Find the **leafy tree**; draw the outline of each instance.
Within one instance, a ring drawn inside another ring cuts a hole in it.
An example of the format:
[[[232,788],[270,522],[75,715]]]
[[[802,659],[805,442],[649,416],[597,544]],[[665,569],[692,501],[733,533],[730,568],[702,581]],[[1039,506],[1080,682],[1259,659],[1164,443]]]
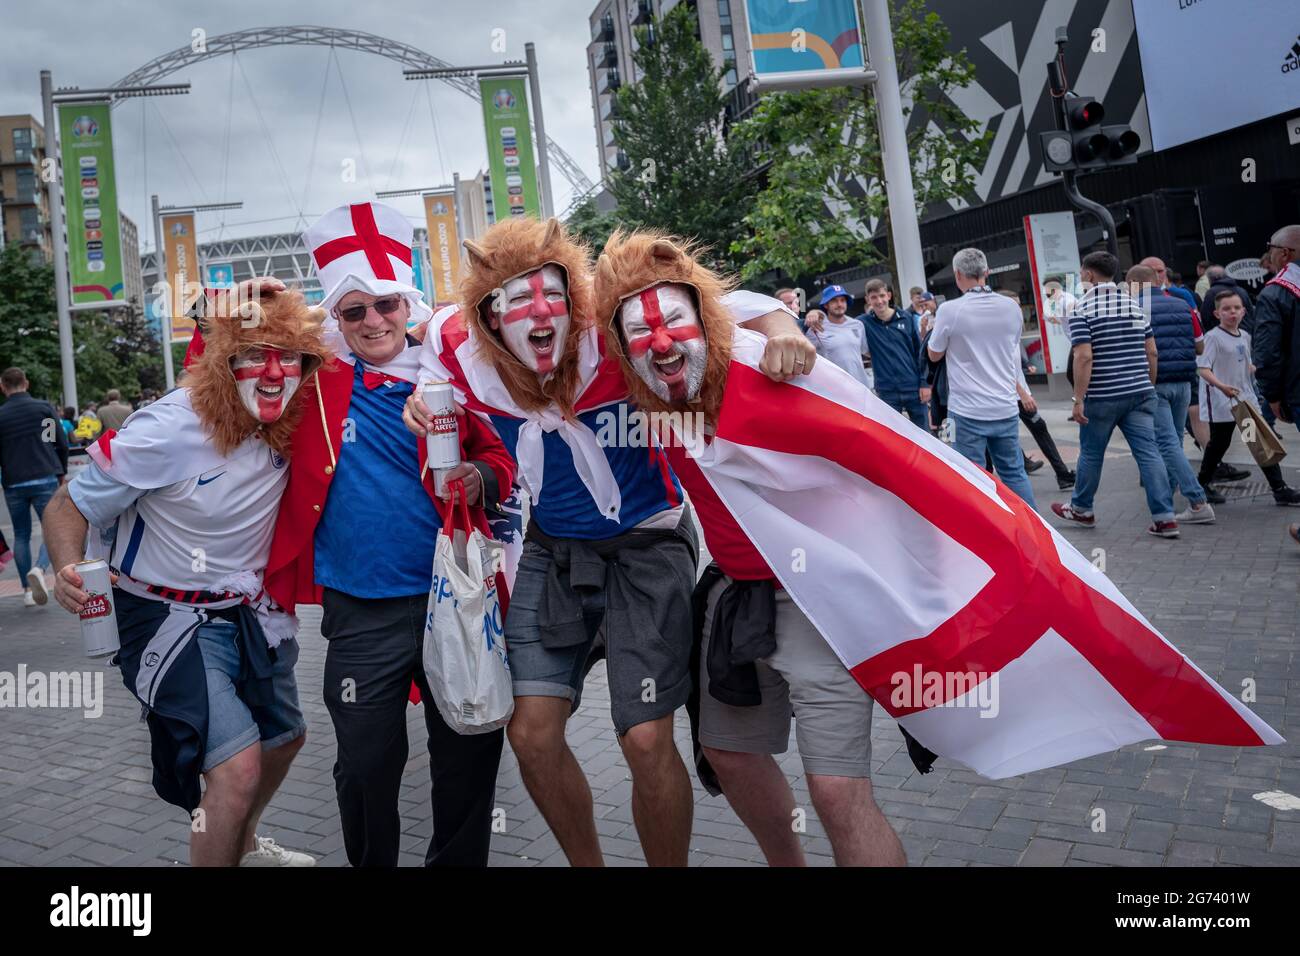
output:
[[[753,151],[766,167],[766,181],[743,220],[748,234],[735,240],[730,249],[742,262],[742,275],[748,279],[775,270],[793,278],[848,265],[868,265],[883,258],[873,239],[873,225],[887,226],[888,207],[881,177],[883,170],[875,100],[861,89],[836,88],[764,95],[752,113],[734,127],[731,134],[738,147]],[[936,12],[926,12],[924,0],[892,0],[891,11],[899,77],[904,93],[910,157],[918,210],[931,203],[952,198],[972,198],[973,176],[985,159],[993,136],[951,102],[949,93],[972,83],[975,69],[963,51],[953,55],[949,47],[951,34]]]
[[[19,367],[26,371],[32,394],[58,403],[62,388],[53,272],[49,265],[34,260],[28,250],[16,244],[8,244],[0,252],[0,368]]]
[[[610,188],[618,203],[619,223],[655,227],[703,242],[716,265],[729,270],[736,264],[729,251],[752,189],[744,176],[746,159],[724,137],[725,101],[721,83],[722,73],[695,34],[694,10],[684,3],[650,25],[636,30],[639,47],[634,56],[638,77],[625,77],[625,84],[615,93],[617,113],[613,123],[614,141],[627,157],[627,168],[611,173]]]
[[[23,368],[31,384],[30,391],[61,406],[63,388],[53,270],[49,264],[33,260],[27,249],[11,244],[0,250],[0,368],[15,366]],[[117,388],[128,398],[137,398],[145,386],[161,391],[164,382],[160,346],[141,316],[121,310],[111,313],[93,311],[76,313],[73,320],[74,357],[79,401],[99,400],[108,389]]]
[[[595,254],[599,254],[610,234],[619,221],[613,214],[599,211],[594,196],[588,196],[573,207],[566,222],[569,232],[587,243]]]

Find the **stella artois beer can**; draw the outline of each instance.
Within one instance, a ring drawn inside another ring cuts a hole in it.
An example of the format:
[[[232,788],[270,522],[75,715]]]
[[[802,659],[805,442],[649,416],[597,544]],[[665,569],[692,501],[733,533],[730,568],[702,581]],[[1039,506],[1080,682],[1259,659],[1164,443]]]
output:
[[[83,581],[82,589],[88,593],[89,599],[82,607],[79,614],[86,655],[91,658],[109,657],[120,649],[118,629],[112,591],[109,567],[106,561],[102,559],[77,563],[74,568]]]
[[[432,433],[426,436],[428,455],[428,467],[438,473],[453,468],[461,463],[459,435],[453,395],[453,388],[450,382],[429,382],[422,385],[421,398],[431,414],[434,428]]]

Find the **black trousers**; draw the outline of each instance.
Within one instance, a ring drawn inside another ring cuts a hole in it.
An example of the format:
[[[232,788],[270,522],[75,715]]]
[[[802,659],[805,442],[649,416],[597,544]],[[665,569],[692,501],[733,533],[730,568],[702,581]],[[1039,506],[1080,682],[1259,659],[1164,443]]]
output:
[[[1208,487],[1219,465],[1231,445],[1232,439],[1237,427],[1235,421],[1209,422],[1210,440],[1204,452],[1198,476],[1198,480],[1202,487]],[[1279,465],[1260,468],[1271,488],[1276,491],[1286,485]]]
[[[328,643],[324,675],[324,698],[336,732],[338,757],[333,770],[347,859],[354,866],[397,866],[401,832],[398,797],[408,754],[406,711],[411,680],[419,686],[427,729],[432,793],[433,834],[425,858],[425,866],[487,866],[497,771],[505,732],[459,736],[445,724],[431,698],[421,662],[427,595],[365,600],[329,589],[324,591],[322,632]]]
[[[1045,421],[1037,411],[1029,413],[1026,409],[1022,402],[1018,407],[1020,420],[1025,424],[1059,479],[1070,475],[1070,470],[1060,457],[1057,447]]]

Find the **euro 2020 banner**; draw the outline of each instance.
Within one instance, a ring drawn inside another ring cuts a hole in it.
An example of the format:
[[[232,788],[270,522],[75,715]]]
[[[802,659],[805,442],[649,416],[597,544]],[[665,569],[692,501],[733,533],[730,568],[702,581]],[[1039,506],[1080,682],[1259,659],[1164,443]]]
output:
[[[58,107],[67,225],[68,253],[73,304],[103,302],[123,298],[124,288],[111,132],[110,103],[68,103]]]
[[[481,76],[479,82],[486,131],[491,187],[496,221],[504,221],[507,217],[529,215],[540,219],[539,191],[525,82],[522,77],[501,77]]]

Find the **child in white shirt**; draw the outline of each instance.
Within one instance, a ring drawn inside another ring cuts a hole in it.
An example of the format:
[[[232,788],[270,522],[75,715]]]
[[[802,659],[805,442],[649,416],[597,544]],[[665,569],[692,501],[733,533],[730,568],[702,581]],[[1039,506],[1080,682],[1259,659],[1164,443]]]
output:
[[[1241,298],[1235,291],[1223,290],[1215,298],[1214,313],[1220,324],[1204,336],[1204,352],[1197,357],[1200,418],[1210,424],[1210,440],[1205,449],[1198,480],[1206,488],[1229,447],[1236,426],[1232,411],[1233,402],[1244,401],[1258,409],[1254,385],[1255,368],[1251,363],[1251,336],[1239,327],[1246,311]],[[1278,464],[1260,468],[1272,489],[1276,504],[1286,506],[1300,506],[1300,493],[1285,484]]]

